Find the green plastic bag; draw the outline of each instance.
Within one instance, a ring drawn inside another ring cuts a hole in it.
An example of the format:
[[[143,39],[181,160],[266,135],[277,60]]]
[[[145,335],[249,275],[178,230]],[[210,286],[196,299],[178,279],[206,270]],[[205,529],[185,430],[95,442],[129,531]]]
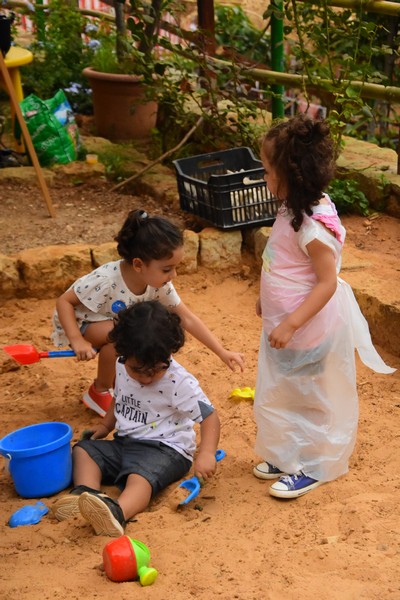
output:
[[[20,107],[34,146],[39,162],[44,167],[55,163],[66,164],[75,160],[80,146],[79,131],[75,121],[73,112],[63,90],[59,89],[52,98],[44,101],[32,94],[28,96],[20,102]]]

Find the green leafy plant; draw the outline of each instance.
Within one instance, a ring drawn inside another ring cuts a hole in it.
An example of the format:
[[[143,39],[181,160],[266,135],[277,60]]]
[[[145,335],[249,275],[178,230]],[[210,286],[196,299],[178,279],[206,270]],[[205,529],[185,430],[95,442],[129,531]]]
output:
[[[339,214],[350,213],[360,214],[366,216],[369,214],[369,201],[363,192],[359,189],[359,185],[357,181],[353,179],[334,179],[330,184],[327,191],[334,203]]]
[[[285,0],[282,11],[277,3],[272,2],[263,17],[267,17],[272,15],[285,16],[285,38],[298,40],[291,46],[292,61],[290,70],[307,76],[307,83],[299,92],[309,103],[311,94],[317,94],[322,104],[328,108],[328,118],[339,147],[344,133],[351,134],[374,120],[378,124],[378,115],[374,114],[377,105],[361,98],[361,88],[363,83],[387,84],[396,82],[395,70],[383,69],[391,56],[394,63],[398,57],[398,36],[389,34],[389,30],[395,31],[397,26],[391,17],[380,15],[379,17],[365,10],[365,4],[361,3],[353,8],[340,8],[330,5],[324,0],[318,0],[299,2],[295,0]],[[352,86],[351,81],[359,81],[361,86]],[[321,90],[321,78],[325,82]]]
[[[111,150],[105,149],[99,152],[99,161],[104,165],[107,178],[114,181],[119,181],[128,177],[131,173],[132,155],[129,147],[119,144],[121,145],[115,146]]]
[[[208,63],[201,35],[187,38],[182,31],[181,42],[173,43],[160,30],[163,16],[167,12],[178,18],[182,8],[180,2],[169,0],[130,0],[127,30],[106,27],[102,32],[101,27],[95,37],[100,43],[92,62],[92,67],[98,71],[141,75],[147,86],[147,98],[156,100],[158,104],[157,133],[153,138],[162,153],[178,144],[185,134],[202,115],[204,121],[181,153],[196,153],[230,146],[247,145],[257,148],[260,131],[266,129],[258,110],[262,104],[265,109],[265,98],[252,97],[251,88],[245,65],[235,65],[228,71],[212,66]],[[247,47],[247,59],[254,63],[264,60],[268,45],[268,37],[252,25],[241,8],[231,10],[217,7],[217,31],[222,35],[227,29],[232,49],[240,53]]]
[[[258,150],[258,139],[267,126],[259,109],[261,103],[248,97],[241,85],[240,70],[232,69],[229,75],[232,84],[228,90],[226,86],[226,73],[208,63],[206,57],[194,46],[185,52],[184,60],[177,54],[170,56],[159,99],[159,130],[163,152],[175,146],[201,116],[203,121],[186,145],[179,152],[179,157],[238,146],[249,146]]]
[[[117,40],[117,33],[114,26],[107,22],[99,22],[98,25],[93,25],[90,30],[91,39],[91,43],[94,47],[94,52],[91,61],[90,66],[97,71],[108,73],[122,73],[127,72],[127,69],[124,70],[124,66],[118,58],[116,50]]]
[[[129,13],[127,30],[119,22],[101,22],[96,31],[88,34],[99,44],[96,51],[82,41],[81,33],[87,23],[70,4],[59,0],[51,0],[46,25],[45,41],[36,43],[35,61],[26,70],[27,92],[32,91],[41,96],[49,96],[59,87],[67,87],[70,82],[82,82],[81,70],[90,64],[101,71],[140,74],[148,85],[148,96],[159,103],[157,142],[163,152],[177,144],[202,114],[203,122],[181,153],[186,153],[242,145],[247,145],[258,151],[258,137],[266,126],[262,116],[273,94],[271,87],[265,84],[259,94],[255,94],[246,62],[268,64],[270,60],[268,21],[264,30],[258,30],[252,25],[241,7],[215,6],[217,46],[227,49],[227,68],[210,64],[196,34],[187,42],[174,44],[161,32],[162,17],[166,12],[179,15],[181,8],[179,0],[125,0],[125,8]],[[344,133],[384,143],[391,137],[385,133],[385,116],[378,117],[383,129],[379,136],[370,127],[378,118],[375,104],[361,99],[359,91],[350,85],[351,80],[380,83],[388,81],[387,69],[382,67],[392,51],[396,59],[396,35],[391,44],[384,42],[388,20],[384,18],[374,19],[360,7],[357,12],[328,7],[324,0],[318,0],[314,3],[286,1],[284,8],[286,38],[296,36],[298,43],[292,44],[290,52],[296,63],[295,70],[306,74],[312,81],[322,77],[329,81],[320,95],[322,104],[328,107],[328,117],[339,146]],[[265,14],[266,18],[279,8],[272,2]],[[306,99],[317,90],[302,89]],[[90,95],[83,93],[80,101],[90,101]],[[72,107],[79,112],[85,112],[81,105]],[[245,61],[237,60],[238,55],[245,57]],[[290,72],[294,60],[286,67]]]
[[[269,37],[264,30],[257,30],[240,7],[217,6],[215,13],[216,20],[215,30],[218,53],[223,45],[228,59],[233,59],[229,68],[210,62],[202,42],[202,32],[189,39],[189,43],[171,45],[164,41],[164,47],[171,51],[163,80],[163,89],[159,99],[160,126],[166,133],[161,141],[162,148],[165,150],[174,145],[201,115],[204,122],[179,152],[180,157],[242,145],[249,146],[258,151],[258,143],[261,133],[265,131],[266,104],[272,91],[265,89],[256,91],[252,80],[248,75],[248,65],[268,60]],[[174,85],[168,85],[174,80]]]
[[[33,93],[44,99],[52,97],[57,90],[69,88],[73,84],[84,87],[84,81],[81,70],[90,63],[92,56],[90,48],[84,44],[82,37],[86,21],[77,9],[69,3],[62,0],[50,0],[49,9],[45,22],[44,40],[35,39],[29,49],[34,53],[34,60],[29,66],[24,68],[23,77],[26,94]],[[88,112],[90,108],[90,100],[87,94],[82,93],[81,102],[79,108],[80,112]],[[42,11],[36,11],[33,16],[36,26],[43,18]]]
[[[375,208],[381,211],[385,211],[388,202],[391,194],[391,182],[386,176],[383,172],[379,176],[377,184],[378,200],[374,204]]]
[[[92,67],[99,71],[115,73],[141,75],[148,84],[153,83],[156,77],[164,74],[165,68],[164,61],[159,51],[165,42],[169,46],[168,38],[163,35],[161,31],[162,18],[165,13],[177,14],[181,9],[180,3],[173,0],[129,0],[128,18],[126,25],[124,19],[117,19],[113,25],[108,22],[100,25],[98,32],[94,37],[99,43],[91,64]],[[126,0],[120,0],[120,5],[124,5]]]
[[[252,62],[267,65],[271,63],[271,49],[270,36],[266,29],[260,30],[255,27],[244,11],[240,6],[233,6],[217,5],[215,9],[215,37],[217,45],[222,46],[227,49],[238,53]]]

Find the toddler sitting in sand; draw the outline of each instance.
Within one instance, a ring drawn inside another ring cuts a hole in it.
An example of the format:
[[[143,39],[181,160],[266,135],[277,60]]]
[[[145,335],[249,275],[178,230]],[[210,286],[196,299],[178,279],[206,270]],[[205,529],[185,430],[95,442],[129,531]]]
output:
[[[220,423],[217,413],[194,377],[171,356],[183,346],[184,334],[179,317],[157,301],[148,301],[136,304],[120,312],[109,337],[115,345],[117,354],[115,387],[113,401],[105,416],[90,433],[90,439],[81,440],[73,448],[73,487],[70,493],[59,498],[52,507],[54,517],[61,520],[80,514],[91,524],[98,535],[123,536],[126,522],[147,508],[152,497],[188,472],[194,459],[194,474],[206,480],[214,474],[216,467],[215,455],[219,439]],[[101,484],[118,486],[123,489],[117,500],[101,492]],[[201,442],[195,459],[196,445],[194,423],[200,423]],[[113,439],[104,439],[114,430]]]

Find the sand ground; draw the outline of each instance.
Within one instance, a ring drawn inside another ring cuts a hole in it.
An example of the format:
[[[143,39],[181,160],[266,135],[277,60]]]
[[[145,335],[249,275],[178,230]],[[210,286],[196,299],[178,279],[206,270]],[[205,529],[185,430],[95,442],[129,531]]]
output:
[[[211,353],[190,337],[176,358],[199,378],[204,389],[218,410],[222,424],[220,447],[227,453],[214,478],[204,486],[198,499],[179,511],[171,508],[168,497],[174,486],[154,501],[148,510],[126,526],[128,535],[145,543],[151,551],[151,565],[159,571],[158,578],[152,586],[142,588],[138,582],[112,583],[103,570],[102,551],[109,538],[94,536],[90,526],[79,516],[70,521],[58,522],[48,513],[38,524],[11,528],[6,524],[12,513],[22,506],[36,502],[19,497],[1,459],[1,481],[0,598],[78,600],[84,598],[107,600],[117,594],[121,600],[127,600],[137,593],[142,599],[163,600],[215,599],[266,600],[321,598],[325,600],[396,600],[400,598],[399,524],[398,513],[400,439],[398,431],[400,384],[398,372],[390,376],[375,374],[358,362],[358,385],[360,400],[360,417],[358,437],[348,474],[294,501],[281,501],[268,496],[268,483],[253,478],[252,467],[258,460],[253,451],[255,432],[251,401],[228,398],[232,388],[255,385],[256,367],[260,323],[253,312],[259,286],[257,277],[241,273],[211,274],[200,269],[196,275],[180,275],[175,285],[187,304],[201,316],[228,347],[242,350],[246,356],[246,371],[232,373]],[[2,393],[0,399],[2,435],[32,423],[60,420],[72,425],[74,442],[98,417],[81,403],[80,396],[94,376],[95,363],[77,364],[74,359],[44,359],[37,363],[12,370],[3,367],[0,377]],[[34,301],[25,299],[9,301],[0,305],[1,343],[28,342],[43,350],[48,347],[53,298]],[[383,356],[393,367],[399,367],[400,359],[379,348]],[[50,509],[55,496],[41,499]],[[109,494],[116,496],[118,490],[108,487]]]

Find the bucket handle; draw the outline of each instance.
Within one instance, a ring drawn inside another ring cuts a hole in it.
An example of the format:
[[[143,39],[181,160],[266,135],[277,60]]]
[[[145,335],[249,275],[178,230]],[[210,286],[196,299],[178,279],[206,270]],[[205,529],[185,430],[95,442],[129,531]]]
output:
[[[10,461],[11,461],[12,457],[9,453],[5,452],[0,452],[0,453],[2,456]]]

